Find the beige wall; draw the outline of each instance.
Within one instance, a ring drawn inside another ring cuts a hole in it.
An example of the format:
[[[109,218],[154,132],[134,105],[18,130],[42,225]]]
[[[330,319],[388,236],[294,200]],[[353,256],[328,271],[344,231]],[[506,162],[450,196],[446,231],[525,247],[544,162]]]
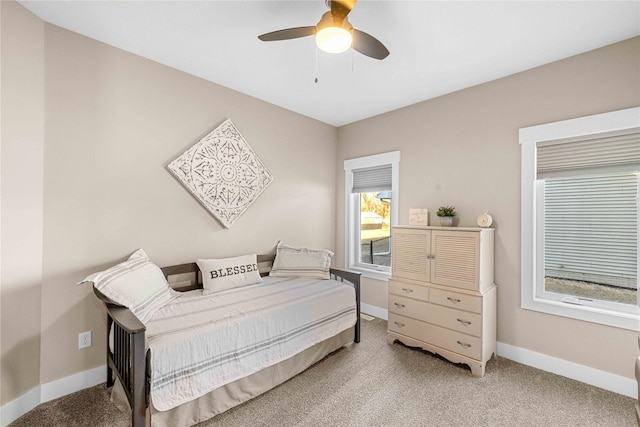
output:
[[[2,380],[2,405],[23,394],[33,387],[105,364],[104,314],[88,286],[75,286],[84,276],[120,261],[141,246],[159,266],[193,261],[199,257],[219,257],[272,250],[280,238],[294,245],[335,248],[336,128],[39,21],[16,3],[2,2],[2,99],[3,123],[15,119],[16,126],[2,128]],[[166,164],[229,117],[276,179],[230,229],[223,228],[183,187],[166,169]],[[93,330],[93,347],[81,350],[77,349],[78,333]]]
[[[2,127],[0,132],[1,152],[0,170],[1,194],[0,276],[1,312],[1,403],[7,402],[27,392],[39,384],[41,301],[40,289],[42,281],[43,214],[44,68],[43,22],[15,2],[2,2],[1,29],[1,94]]]
[[[104,317],[97,314],[100,307],[89,288],[74,285],[85,276],[121,260],[136,249],[142,247],[157,264],[166,265],[195,261],[198,257],[220,257],[272,250],[279,239],[298,245],[334,248],[336,129],[330,126],[50,25],[45,25],[46,101],[46,122],[44,209],[44,256],[41,382],[51,381],[104,363]],[[166,169],[166,164],[227,118],[230,118],[274,176],[274,181],[231,229],[225,229],[200,205]],[[77,350],[77,333],[93,329],[95,346],[86,350]]]
[[[495,259],[495,279],[498,286],[498,341],[631,378],[637,352],[635,332],[520,309],[520,148],[518,142],[518,128],[640,105],[640,37],[421,103],[339,128],[338,166],[346,159],[400,149],[399,224],[407,223],[409,208],[430,208],[432,225],[436,222],[435,210],[442,205],[456,205],[461,225],[475,225],[475,218],[486,209],[493,215],[496,232]],[[344,261],[344,171],[337,170],[337,260]],[[363,302],[387,309],[386,282],[365,279],[363,287]]]

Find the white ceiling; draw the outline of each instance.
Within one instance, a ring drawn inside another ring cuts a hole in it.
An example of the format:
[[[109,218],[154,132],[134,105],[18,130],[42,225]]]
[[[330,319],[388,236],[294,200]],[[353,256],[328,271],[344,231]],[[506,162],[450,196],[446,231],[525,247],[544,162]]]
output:
[[[323,0],[283,1],[42,1],[18,0],[21,4],[45,21],[335,126],[346,124],[636,36],[640,35],[640,1],[388,1],[360,0],[348,17],[354,27],[373,35],[386,45],[392,54],[381,62],[351,51],[340,54],[317,53],[313,37],[274,42],[259,42],[257,35],[284,28],[315,25],[326,8]]]

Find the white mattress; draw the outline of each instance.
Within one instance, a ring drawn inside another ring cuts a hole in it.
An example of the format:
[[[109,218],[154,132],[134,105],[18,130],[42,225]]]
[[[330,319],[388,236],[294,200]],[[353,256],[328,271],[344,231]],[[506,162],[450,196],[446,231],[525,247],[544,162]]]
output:
[[[329,280],[274,278],[266,276],[261,283],[203,296],[201,290],[186,292],[176,300],[159,310],[147,323],[146,337],[151,356],[151,396],[155,408],[164,411],[207,394],[213,390],[287,359],[304,350],[355,325],[356,319],[355,292],[350,284]]]

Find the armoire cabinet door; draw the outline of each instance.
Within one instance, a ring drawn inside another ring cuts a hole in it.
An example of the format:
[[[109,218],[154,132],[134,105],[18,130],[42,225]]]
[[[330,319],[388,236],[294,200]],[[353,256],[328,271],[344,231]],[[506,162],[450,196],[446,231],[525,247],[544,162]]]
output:
[[[392,237],[393,243],[393,253],[392,260],[393,275],[396,277],[430,282],[431,269],[430,260],[426,257],[430,254],[431,242],[431,230],[405,229],[394,229]]]
[[[431,283],[438,284],[472,290],[478,290],[479,276],[480,234],[476,232],[455,231],[457,232],[432,230],[431,241]]]

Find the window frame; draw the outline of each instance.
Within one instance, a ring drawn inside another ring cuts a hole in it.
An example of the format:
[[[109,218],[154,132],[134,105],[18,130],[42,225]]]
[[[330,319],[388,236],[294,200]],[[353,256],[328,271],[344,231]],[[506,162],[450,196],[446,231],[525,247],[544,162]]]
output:
[[[635,307],[625,304],[597,301],[580,305],[558,299],[546,298],[539,285],[544,274],[543,243],[543,235],[542,218],[539,210],[543,205],[540,183],[536,178],[536,146],[540,142],[567,139],[640,127],[640,106],[627,109],[519,129],[519,142],[521,149],[521,308],[636,331],[640,329],[640,292],[638,292],[638,303]],[[640,258],[640,249],[637,256]]]
[[[353,181],[353,170],[388,165],[392,166],[392,190],[390,223],[391,227],[397,225],[399,192],[399,171],[400,151],[394,151],[385,153],[344,160],[345,180],[345,263],[347,269],[361,272],[363,276],[380,280],[387,280],[391,274],[391,267],[375,266],[361,262],[358,256],[360,243],[360,193],[352,193]]]

